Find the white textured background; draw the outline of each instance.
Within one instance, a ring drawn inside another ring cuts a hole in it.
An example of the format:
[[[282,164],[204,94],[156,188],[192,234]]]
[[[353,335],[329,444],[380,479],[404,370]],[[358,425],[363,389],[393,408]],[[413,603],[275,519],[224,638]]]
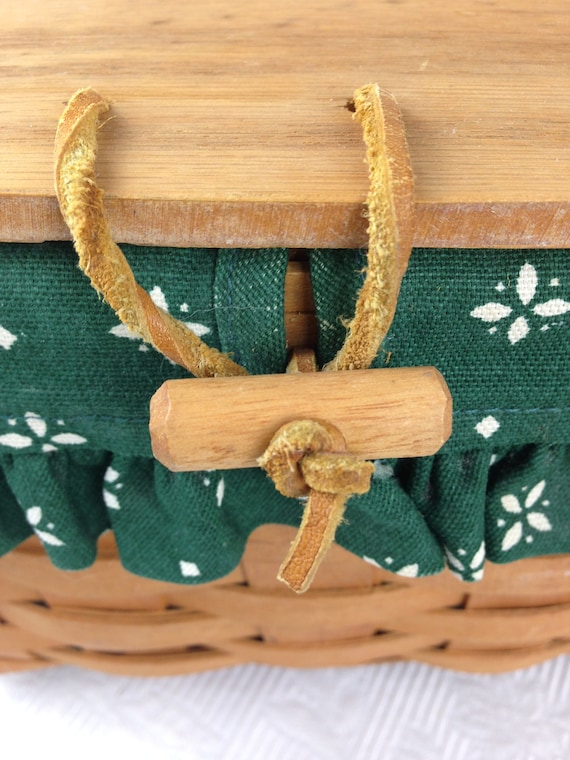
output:
[[[308,671],[249,666],[178,678],[146,679],[116,677],[68,668],[0,676],[0,719],[3,754],[11,760],[55,757],[59,760],[112,760],[119,758],[182,760],[568,760],[570,756],[570,658],[559,659],[521,672],[495,676],[476,676],[445,672],[414,664],[402,664]]]

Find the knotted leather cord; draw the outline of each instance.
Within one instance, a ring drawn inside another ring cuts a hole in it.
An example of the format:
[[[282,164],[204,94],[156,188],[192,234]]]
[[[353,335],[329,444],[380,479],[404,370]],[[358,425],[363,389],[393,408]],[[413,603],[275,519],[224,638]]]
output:
[[[346,450],[346,442],[338,429],[329,423],[310,420],[299,420],[282,426],[274,436],[265,452],[258,462],[273,480],[278,491],[287,497],[308,497],[301,526],[286,558],[279,569],[278,578],[299,594],[308,589],[321,562],[333,542],[337,528],[342,520],[347,500],[351,495],[367,493],[374,467],[372,463],[349,454]]]
[[[247,371],[224,354],[208,346],[182,323],[154,304],[149,295],[137,283],[127,261],[111,236],[103,205],[103,193],[96,184],[97,129],[100,116],[109,110],[109,104],[93,89],[84,89],[75,94],[60,118],[55,140],[55,188],[62,215],[71,232],[81,268],[123,323],[166,356],[198,377],[245,375]],[[274,480],[279,491],[289,496],[309,495],[302,524],[278,577],[298,592],[306,591],[332,542],[349,496],[369,491],[372,465],[348,454],[342,434],[330,424],[304,420],[288,424],[277,432],[259,463]],[[369,166],[370,190],[367,200],[369,219],[369,250],[366,276],[344,344],[333,361],[324,367],[325,371],[367,368],[373,360],[393,318],[399,284],[396,256],[397,224],[389,162],[385,148],[385,124],[378,85],[370,84],[358,90],[354,95],[355,116],[362,124]]]

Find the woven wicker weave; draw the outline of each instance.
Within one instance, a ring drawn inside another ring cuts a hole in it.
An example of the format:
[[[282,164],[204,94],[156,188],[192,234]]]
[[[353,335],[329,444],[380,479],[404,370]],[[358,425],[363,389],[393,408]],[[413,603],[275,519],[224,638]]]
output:
[[[539,558],[501,567],[488,564],[483,582],[474,585],[458,582],[449,572],[433,578],[411,580],[388,574],[359,560],[335,546],[320,571],[312,590],[300,598],[274,581],[276,570],[294,531],[280,526],[266,526],[253,534],[241,567],[219,582],[191,588],[139,578],[121,569],[111,534],[102,538],[98,562],[88,571],[67,574],[52,567],[35,538],[0,560],[0,671],[25,670],[59,664],[70,664],[119,674],[156,676],[188,673],[248,662],[299,667],[317,667],[410,660],[471,672],[496,672],[522,668],[570,651],[570,557]]]

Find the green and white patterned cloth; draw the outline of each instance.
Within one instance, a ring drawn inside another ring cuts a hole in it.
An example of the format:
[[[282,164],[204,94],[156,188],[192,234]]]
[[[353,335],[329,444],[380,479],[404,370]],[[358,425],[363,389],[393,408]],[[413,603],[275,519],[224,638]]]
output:
[[[228,574],[239,562],[249,533],[263,523],[299,524],[303,504],[278,494],[261,470],[172,474],[152,459],[148,429],[148,401],[164,380],[187,375],[126,330],[80,272],[70,243],[48,243],[41,245],[1,244],[0,254],[0,554],[7,553],[35,531],[55,565],[68,570],[86,568],[95,560],[97,536],[112,528],[125,568],[139,575],[181,583],[203,583]],[[480,580],[485,558],[503,564],[523,557],[570,552],[570,357],[568,331],[570,320],[570,251],[488,251],[415,249],[402,287],[395,319],[375,366],[436,366],[445,377],[454,398],[453,435],[438,455],[417,460],[377,460],[370,493],[350,499],[337,541],[371,563],[408,577],[438,573],[446,565],[464,580]],[[230,353],[253,374],[283,372],[286,364],[283,299],[287,251],[191,250],[122,246],[137,277],[155,302],[189,324],[207,343]],[[330,359],[344,339],[341,318],[351,316],[366,259],[362,251],[312,251],[311,266],[320,331],[319,360]]]

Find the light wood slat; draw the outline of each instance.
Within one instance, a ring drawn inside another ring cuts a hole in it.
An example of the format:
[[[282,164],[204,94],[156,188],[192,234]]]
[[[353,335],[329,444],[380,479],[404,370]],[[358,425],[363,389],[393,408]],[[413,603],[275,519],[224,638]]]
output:
[[[27,655],[17,659],[14,659],[10,657],[4,657],[0,655],[0,674],[6,673],[27,671],[41,669],[52,666],[54,664],[46,660],[37,659],[34,655]]]
[[[34,653],[55,664],[72,665],[111,674],[141,677],[175,676],[223,668],[241,664],[239,657],[214,650],[123,655],[85,651],[62,647],[39,651]]]
[[[316,347],[318,340],[318,324],[316,316],[312,286],[308,260],[289,260],[285,281],[284,292],[284,319],[287,344],[288,348],[303,347]]]
[[[566,641],[515,650],[496,649],[492,650],[473,650],[456,648],[440,649],[428,649],[424,651],[414,652],[410,659],[430,665],[470,673],[503,673],[528,668],[559,656],[570,654],[570,642]]]
[[[33,632],[44,638],[43,646],[56,642],[97,650],[129,652],[146,652],[202,645],[216,645],[221,641],[235,637],[255,636],[256,628],[250,624],[186,610],[172,610],[148,613],[102,611],[67,608],[48,608],[30,604],[5,604],[0,609],[2,616],[14,626],[23,628],[21,648]],[[0,649],[5,652],[5,641],[0,627]],[[41,645],[28,643],[27,648],[37,648]]]
[[[278,661],[282,667],[310,668],[338,666],[351,666],[391,659],[413,660],[416,651],[439,646],[444,638],[426,634],[417,634],[405,636],[395,633],[387,633],[382,635],[334,641],[283,643],[260,643],[254,640],[233,641],[228,643],[228,649],[233,653],[238,654],[247,662],[270,665]]]
[[[171,603],[171,596],[182,588],[187,594],[192,590],[174,584],[146,579],[124,571],[118,558],[100,558],[91,569],[70,573],[59,570],[52,565],[45,555],[14,551],[0,558],[0,578],[30,589],[30,596],[36,600],[43,600],[64,606],[76,605],[90,608],[140,610],[161,609]],[[238,568],[225,578],[213,583],[241,583],[244,574]],[[19,590],[16,599],[21,599],[23,595]],[[0,591],[0,598],[6,598]]]
[[[59,640],[57,637],[55,639],[48,636],[42,631],[24,630],[17,625],[5,624],[0,625],[0,658],[29,658],[29,651],[35,649],[48,647],[57,644]]]
[[[391,660],[412,660],[470,672],[499,672],[525,667],[570,651],[567,634],[570,609],[570,589],[563,590],[568,575],[568,557],[548,557],[499,566],[487,564],[484,581],[477,584],[460,583],[448,572],[432,578],[416,579],[398,577],[366,564],[361,586],[340,590],[331,575],[330,589],[311,590],[299,598],[286,591],[257,587],[254,581],[271,563],[271,543],[276,557],[295,531],[276,525],[260,527],[250,541],[243,564],[244,577],[235,576],[234,585],[206,585],[193,588],[135,579],[111,561],[114,543],[108,537],[100,542],[106,558],[89,571],[68,574],[52,569],[48,558],[36,555],[37,542],[29,541],[23,547],[0,560],[0,619],[7,621],[0,628],[0,673],[65,663],[106,671],[140,676],[180,674],[251,661],[300,667],[361,664]],[[148,611],[114,610],[118,600],[129,590],[149,607]],[[59,593],[62,601],[49,607],[21,602],[22,588],[32,601]],[[345,552],[336,546],[324,563],[339,563]],[[553,587],[561,597],[557,605],[549,603]],[[100,588],[100,595],[93,594],[95,584]],[[501,598],[506,606],[496,607]],[[58,577],[60,589],[53,588]],[[105,593],[108,609],[103,609]],[[529,602],[534,608],[522,609]]]
[[[356,87],[375,80],[398,98],[407,128],[417,196],[416,246],[560,247],[570,244],[569,50],[570,17],[566,0],[505,0],[498,5],[480,0],[354,0],[340,4],[331,0],[292,0],[285,4],[247,0],[143,1],[134,8],[124,0],[57,1],[21,0],[3,8],[0,128],[0,240],[35,241],[67,237],[53,196],[52,147],[56,123],[65,102],[77,88],[93,85],[113,102],[113,120],[102,129],[99,171],[115,236],[119,241],[160,245],[261,247],[265,246],[348,247],[366,243],[362,206],[368,186],[360,128],[344,106]]]
[[[336,590],[308,592],[301,597],[293,597],[288,590],[268,592],[255,590],[245,587],[220,587],[209,589],[198,586],[193,589],[193,600],[207,613],[219,615],[262,626],[266,624],[283,629],[308,630],[330,626],[333,619],[354,627],[388,628],[391,619],[425,610],[460,605],[462,597],[460,593],[438,591],[427,593],[420,587],[414,586],[390,589],[375,587],[371,590]]]
[[[464,610],[450,609],[413,613],[400,620],[395,616],[390,621],[393,630],[403,633],[433,635],[445,631],[446,638],[466,647],[473,642],[490,647],[511,646],[522,647],[530,644],[545,643],[551,640],[566,638],[570,629],[570,603],[549,607],[497,610]]]

